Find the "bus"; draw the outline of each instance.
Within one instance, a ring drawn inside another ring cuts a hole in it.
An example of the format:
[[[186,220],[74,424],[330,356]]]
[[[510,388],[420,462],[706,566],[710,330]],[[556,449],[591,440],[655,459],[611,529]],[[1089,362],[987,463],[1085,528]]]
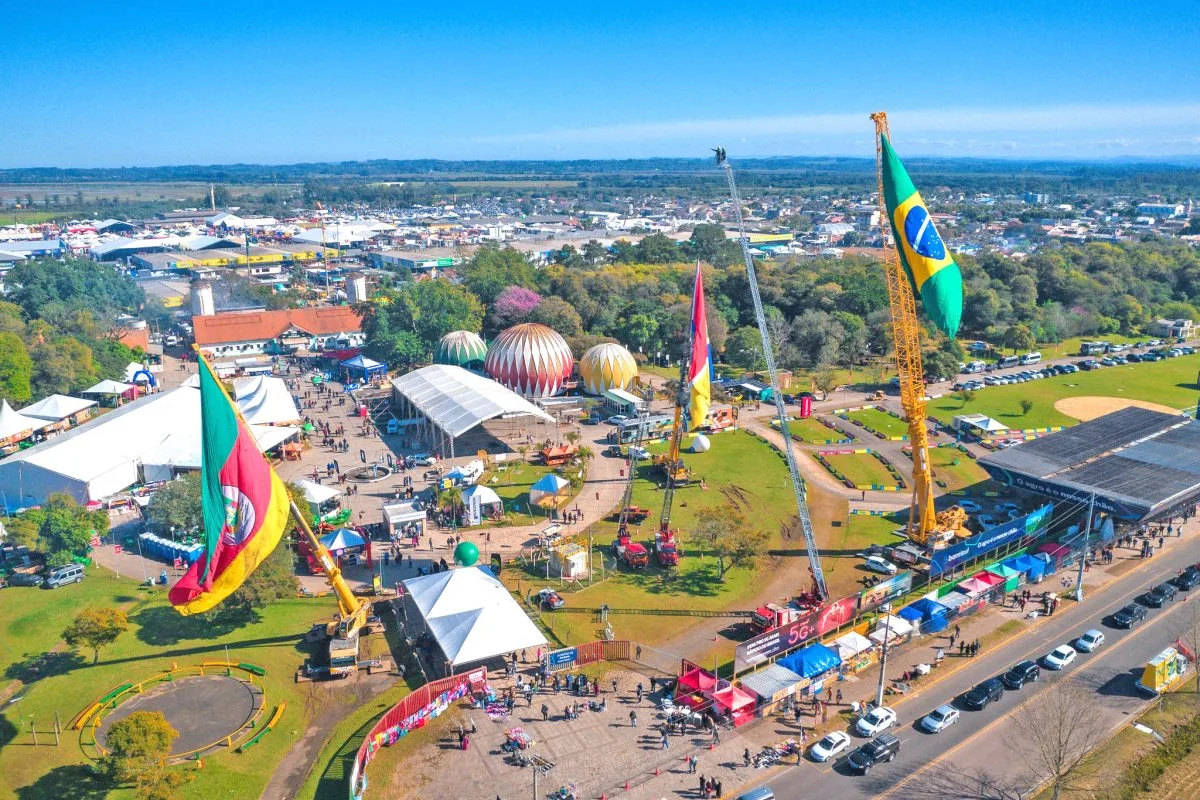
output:
[[[638,437],[640,427],[642,440],[649,440],[666,438],[672,429],[674,418],[673,414],[657,414],[624,420],[608,433],[607,440],[613,444],[626,444],[635,441]]]

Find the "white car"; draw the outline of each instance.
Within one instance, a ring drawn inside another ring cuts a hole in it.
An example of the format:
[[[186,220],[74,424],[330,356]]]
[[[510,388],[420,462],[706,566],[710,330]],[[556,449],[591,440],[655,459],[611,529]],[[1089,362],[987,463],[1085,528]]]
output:
[[[1090,653],[1102,646],[1105,642],[1105,637],[1102,631],[1095,629],[1090,629],[1080,636],[1075,643],[1075,648],[1080,651]]]
[[[888,575],[895,575],[899,569],[887,559],[875,555],[864,558],[864,564],[865,568],[870,571]]]
[[[633,460],[644,460],[650,458],[650,452],[645,448],[636,445],[629,448],[629,457]]]
[[[969,513],[978,513],[982,511],[982,507],[977,503],[971,500],[962,500],[956,503],[961,508]]]
[[[617,425],[627,420],[628,418],[627,416],[618,414],[610,417],[607,420],[608,424]]]
[[[937,708],[921,719],[920,725],[926,730],[931,733],[938,733],[958,721],[959,717],[959,711],[951,706],[945,705]]]
[[[1059,646],[1049,653],[1043,658],[1044,665],[1049,669],[1056,670],[1060,670],[1071,664],[1075,659],[1077,654],[1075,650],[1070,644]]]
[[[431,456],[431,455],[423,453],[417,453],[407,457],[407,461],[411,464],[419,466],[432,466],[436,464],[436,459]]]
[[[873,708],[857,721],[855,727],[856,732],[865,737],[872,737],[892,726],[896,722],[897,716],[895,711],[889,708],[880,706]]]
[[[824,762],[836,757],[850,746],[851,742],[849,735],[840,731],[835,731],[828,734],[812,746],[809,751],[810,758],[818,762]]]

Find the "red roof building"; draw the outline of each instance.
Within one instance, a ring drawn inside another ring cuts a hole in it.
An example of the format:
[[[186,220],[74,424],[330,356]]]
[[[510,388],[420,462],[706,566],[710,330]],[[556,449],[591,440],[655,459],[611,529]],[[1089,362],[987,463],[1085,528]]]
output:
[[[216,355],[251,354],[272,351],[271,344],[321,350],[331,347],[354,347],[362,344],[361,321],[354,309],[348,306],[334,306],[264,311],[240,311],[193,317],[194,337],[197,345]]]

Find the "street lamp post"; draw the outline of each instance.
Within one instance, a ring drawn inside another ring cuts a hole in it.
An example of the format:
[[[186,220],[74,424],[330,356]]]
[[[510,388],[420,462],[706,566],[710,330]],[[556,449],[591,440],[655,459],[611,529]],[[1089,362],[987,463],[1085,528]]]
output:
[[[1089,504],[1084,533],[1083,545],[1080,558],[1077,580],[1074,596],[1076,601],[1082,601],[1084,598],[1083,585],[1083,579],[1088,551],[1088,546],[1093,517],[1095,498],[1095,492],[1092,492]]]
[[[888,649],[888,643],[891,631],[889,619],[891,606],[889,602],[881,607],[885,614],[885,621],[884,634],[881,653],[880,670],[876,696],[876,706],[881,707],[884,703],[884,695],[886,679],[886,668]]]

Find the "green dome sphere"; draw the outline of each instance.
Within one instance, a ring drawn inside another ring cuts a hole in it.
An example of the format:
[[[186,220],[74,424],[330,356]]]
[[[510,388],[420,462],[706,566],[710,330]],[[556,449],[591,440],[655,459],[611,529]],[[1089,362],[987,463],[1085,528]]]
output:
[[[487,346],[477,334],[467,331],[455,331],[445,335],[439,342],[435,350],[433,362],[437,364],[451,365],[471,369],[481,369],[487,353]]]
[[[453,557],[456,564],[463,567],[468,567],[473,566],[477,563],[479,556],[479,552],[478,548],[474,543],[467,541],[463,541],[457,545],[454,551]]]

